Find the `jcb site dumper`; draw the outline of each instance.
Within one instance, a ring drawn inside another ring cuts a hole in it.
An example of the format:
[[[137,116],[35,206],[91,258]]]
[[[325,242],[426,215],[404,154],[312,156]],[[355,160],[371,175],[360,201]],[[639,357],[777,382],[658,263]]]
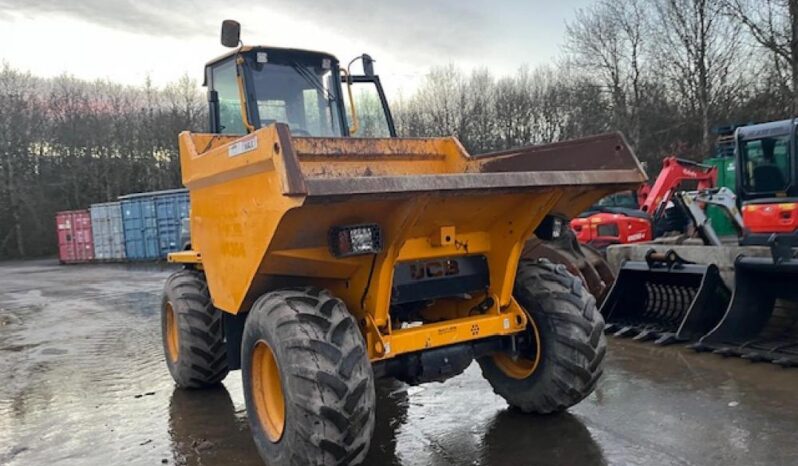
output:
[[[563,266],[544,260],[520,260],[526,240],[536,235],[550,237],[574,215],[609,193],[637,187],[646,177],[621,135],[615,134],[479,157],[470,157],[455,138],[357,138],[357,106],[346,108],[342,93],[355,83],[370,84],[384,104],[384,95],[366,57],[363,77],[346,73],[331,54],[264,47],[242,47],[206,65],[206,84],[209,90],[211,134],[180,133],[181,176],[191,195],[191,249],[168,257],[186,267],[166,280],[162,308],[163,341],[168,368],[179,387],[200,388],[218,384],[232,369],[241,369],[249,424],[260,455],[267,464],[358,464],[366,455],[374,426],[376,377],[394,377],[411,384],[445,380],[462,372],[476,359],[491,387],[511,405],[529,413],[550,413],[567,409],[591,393],[601,374],[605,353],[604,324],[591,293]],[[227,23],[222,39],[233,46],[238,43],[237,23]],[[378,112],[387,137],[394,132],[386,105]]]
[[[704,234],[705,246],[654,243],[610,247],[607,254],[610,262],[620,268],[615,284],[600,309],[607,322],[607,332],[619,336],[655,341],[659,343],[688,342],[698,351],[711,351],[726,356],[738,356],[755,361],[768,361],[784,366],[798,366],[798,190],[798,168],[796,157],[796,119],[739,127],[735,135],[735,151],[737,200],[726,210],[741,230],[738,240],[730,244],[721,242],[712,231],[711,224],[696,225]],[[687,204],[688,211],[696,206]]]

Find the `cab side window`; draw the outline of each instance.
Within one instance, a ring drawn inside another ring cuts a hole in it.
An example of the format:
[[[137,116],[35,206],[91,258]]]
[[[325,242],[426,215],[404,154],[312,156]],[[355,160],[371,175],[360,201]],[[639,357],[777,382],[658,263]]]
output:
[[[378,138],[386,138],[391,136],[387,118],[378,93],[376,85],[372,82],[354,82],[352,85],[352,96],[354,100],[359,124],[358,130],[351,135],[355,137]],[[350,109],[349,94],[345,88],[343,94],[347,112]]]
[[[241,115],[241,106],[236,75],[235,61],[231,59],[215,66],[212,71],[212,80],[214,89],[217,93],[218,101],[220,133],[225,134],[245,134],[246,132]]]

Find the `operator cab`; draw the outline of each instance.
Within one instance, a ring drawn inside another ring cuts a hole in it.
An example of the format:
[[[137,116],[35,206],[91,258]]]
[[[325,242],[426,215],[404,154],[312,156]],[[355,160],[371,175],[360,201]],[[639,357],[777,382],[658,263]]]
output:
[[[332,55],[322,52],[272,47],[239,45],[240,26],[236,21],[226,20],[222,27],[222,44],[236,49],[206,64],[204,85],[208,88],[209,112],[209,129],[211,133],[242,135],[278,122],[287,124],[294,136],[330,137],[396,137],[395,128],[379,77],[373,73],[373,59],[365,54],[353,60],[346,69],[341,68],[337,59]],[[351,75],[347,70],[357,60],[362,60],[364,75]]]
[[[796,162],[796,132],[798,120],[791,119],[741,127],[736,130],[736,161],[738,173],[736,177],[738,201],[742,203],[742,216],[745,227],[740,243],[744,245],[771,245],[777,242],[798,246],[798,166]]]
[[[737,128],[737,164],[739,172],[737,191],[741,200],[751,200],[769,198],[798,197],[798,190],[795,183],[798,176],[796,168],[795,149],[796,121],[791,119]]]

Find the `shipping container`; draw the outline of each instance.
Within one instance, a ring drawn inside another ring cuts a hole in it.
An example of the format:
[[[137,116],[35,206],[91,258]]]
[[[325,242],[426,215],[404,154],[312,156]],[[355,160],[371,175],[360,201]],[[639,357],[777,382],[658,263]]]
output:
[[[154,193],[159,241],[159,254],[164,259],[168,253],[178,251],[183,249],[183,244],[181,244],[181,225],[183,220],[189,217],[189,196],[187,190],[177,190],[168,192]]]
[[[155,204],[153,193],[139,193],[119,197],[122,214],[126,259],[131,260],[154,260],[159,259],[159,245]]]
[[[183,189],[170,190],[133,194],[119,197],[121,204],[124,231],[126,255],[129,260],[150,260],[165,259],[168,253],[182,249],[180,242],[180,233],[181,219],[188,217],[189,207],[189,199],[187,190]]]
[[[95,260],[100,261],[123,261],[126,257],[123,222],[122,217],[121,202],[109,202],[105,203],[92,204],[90,208],[94,247],[95,253]]]
[[[88,210],[70,210],[56,213],[56,221],[59,249],[59,259],[61,263],[82,263],[91,261],[94,257],[94,253],[92,233],[91,217]]]

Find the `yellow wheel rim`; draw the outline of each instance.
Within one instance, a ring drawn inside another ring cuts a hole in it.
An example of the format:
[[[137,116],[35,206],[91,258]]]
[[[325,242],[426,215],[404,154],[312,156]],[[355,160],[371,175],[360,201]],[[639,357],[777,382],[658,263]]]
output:
[[[285,425],[285,405],[279,370],[275,357],[270,347],[264,340],[257,342],[253,353],[251,377],[252,383],[252,391],[256,414],[264,431],[271,442],[275,443],[279,441],[283,433]]]
[[[521,380],[525,379],[533,374],[539,365],[541,352],[541,347],[538,329],[530,315],[528,321],[531,328],[531,333],[535,340],[535,352],[534,359],[531,358],[519,357],[514,358],[505,353],[497,353],[493,355],[493,361],[500,370],[508,376],[512,378]]]
[[[530,376],[536,369],[538,358],[534,359],[530,359],[519,357],[515,359],[504,353],[498,353],[493,356],[494,363],[508,376],[515,379],[524,379]]]
[[[176,315],[171,303],[166,303],[166,333],[167,351],[169,359],[173,363],[177,362],[179,357],[179,327],[177,321]]]

